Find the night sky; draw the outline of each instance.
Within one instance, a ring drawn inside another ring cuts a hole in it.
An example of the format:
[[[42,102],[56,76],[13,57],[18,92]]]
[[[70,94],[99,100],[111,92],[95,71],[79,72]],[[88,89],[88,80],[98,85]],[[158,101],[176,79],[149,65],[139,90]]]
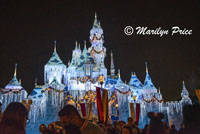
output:
[[[22,80],[22,86],[30,93],[34,87],[35,78],[38,78],[38,84],[43,84],[43,77],[44,65],[47,63],[53,52],[53,41],[57,40],[57,53],[66,65],[71,58],[72,51],[75,47],[75,41],[80,42],[83,50],[83,41],[87,40],[87,47],[90,47],[89,38],[89,32],[92,27],[94,19],[94,13],[97,12],[97,16],[101,23],[104,33],[105,41],[104,45],[107,49],[107,56],[105,60],[105,64],[108,70],[110,69],[110,52],[113,51],[115,65],[116,69],[120,68],[122,80],[128,82],[131,76],[131,72],[135,72],[139,79],[144,83],[145,75],[145,61],[148,62],[149,73],[155,86],[161,88],[161,92],[165,100],[176,100],[180,98],[180,93],[182,89],[182,81],[184,80],[189,91],[193,94],[192,87],[190,83],[190,78],[192,74],[197,74],[200,69],[200,2],[197,0],[191,0],[187,2],[180,0],[170,0],[162,3],[157,0],[153,2],[149,2],[144,0],[131,0],[131,2],[118,2],[88,1],[84,0],[80,1],[67,1],[62,0],[54,1],[48,1],[34,0],[27,3],[12,0],[1,0],[0,5],[0,87],[5,87],[13,76],[14,70],[14,63],[18,64],[17,78]],[[134,34],[130,36],[124,35],[124,28],[128,25],[133,27],[142,26],[152,29],[159,28],[171,30],[172,26],[178,26],[182,28],[192,29],[192,35],[188,36],[184,35],[167,35],[160,37],[157,35],[138,35]]]

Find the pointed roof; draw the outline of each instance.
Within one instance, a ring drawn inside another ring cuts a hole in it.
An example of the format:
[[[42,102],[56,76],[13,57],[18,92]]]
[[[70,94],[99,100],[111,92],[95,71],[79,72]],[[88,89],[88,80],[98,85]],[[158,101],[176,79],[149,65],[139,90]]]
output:
[[[15,64],[15,68],[14,75],[10,82],[5,86],[5,89],[22,89],[23,88],[20,84],[16,77],[17,71],[17,64]]]
[[[75,61],[75,59],[73,55],[72,54],[72,59],[70,64],[69,67],[76,66]]]
[[[189,95],[189,93],[187,89],[186,88],[184,81],[183,82],[183,87],[181,95],[183,97],[188,97]]]
[[[144,85],[143,89],[149,90],[147,89],[152,90],[157,90],[152,82],[151,78],[148,72],[147,62],[145,63],[146,65],[146,75],[144,83]]]
[[[54,51],[52,55],[47,64],[50,65],[64,65],[62,61],[58,55],[56,51],[56,41],[54,41]]]
[[[141,82],[137,77],[135,73],[135,72],[131,74],[131,78],[129,82],[129,85],[137,89],[142,89],[143,88],[143,84]]]
[[[118,69],[118,75],[117,84],[124,84],[122,80],[121,79],[120,73],[120,69]]]
[[[97,27],[95,28],[100,27],[102,27],[100,25],[100,21],[97,20],[97,15],[95,11],[95,16],[94,20],[93,27]]]

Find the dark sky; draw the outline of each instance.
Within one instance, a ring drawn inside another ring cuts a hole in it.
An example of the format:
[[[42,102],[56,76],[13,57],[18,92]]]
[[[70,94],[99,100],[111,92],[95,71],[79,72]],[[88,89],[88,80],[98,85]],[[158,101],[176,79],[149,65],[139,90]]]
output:
[[[193,93],[189,85],[189,79],[192,73],[196,73],[200,67],[200,17],[200,3],[196,0],[191,0],[187,2],[183,2],[183,0],[168,0],[168,2],[160,2],[158,0],[151,2],[144,0],[131,0],[131,2],[119,2],[89,1],[84,0],[80,1],[67,1],[62,0],[54,1],[46,1],[36,0],[26,3],[18,1],[1,0],[0,3],[0,67],[0,87],[4,87],[10,81],[13,76],[14,68],[14,64],[18,62],[18,79],[22,79],[22,85],[30,93],[34,86],[34,81],[37,76],[39,84],[43,84],[43,76],[44,66],[47,62],[52,54],[53,50],[53,41],[57,39],[57,52],[66,65],[71,58],[72,50],[74,49],[76,40],[81,43],[81,48],[83,48],[83,41],[87,40],[87,47],[89,47],[89,32],[92,26],[94,18],[94,13],[97,12],[98,19],[101,21],[101,25],[104,31],[105,42],[104,45],[107,49],[106,66],[109,71],[110,65],[110,51],[112,50],[114,54],[114,60],[116,68],[120,68],[122,80],[128,82],[132,72],[136,72],[139,79],[143,82],[145,77],[145,61],[148,61],[149,72],[153,82],[156,87],[160,87],[163,95],[166,100],[176,100],[180,98],[180,94],[182,87],[182,81],[186,80],[186,87]],[[178,26],[182,28],[192,29],[192,35],[188,36],[184,35],[166,35],[162,37],[154,35],[148,35],[144,36],[135,34],[128,36],[124,34],[124,28],[128,25],[135,27],[140,26],[147,26],[150,30],[159,27],[170,30],[174,26]]]

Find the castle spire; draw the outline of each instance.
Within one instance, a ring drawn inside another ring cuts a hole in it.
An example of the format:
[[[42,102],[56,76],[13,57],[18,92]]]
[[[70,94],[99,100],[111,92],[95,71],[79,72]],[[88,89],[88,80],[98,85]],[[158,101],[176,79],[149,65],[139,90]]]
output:
[[[84,39],[84,48],[86,48],[86,41]]]
[[[21,86],[22,81],[21,83],[21,79],[19,79],[19,83]]]
[[[148,73],[148,69],[147,62],[145,62],[146,68],[146,73]]]
[[[95,16],[94,20],[93,27],[100,27],[100,23],[97,19],[97,13],[95,11]]]
[[[113,54],[111,50],[111,63],[110,72],[111,76],[114,76],[115,74],[115,66],[114,65]]]
[[[80,42],[79,45],[78,49],[80,49]]]
[[[68,66],[70,66],[70,59],[68,62]]]
[[[187,89],[186,88],[184,80],[183,82],[183,87],[181,95],[183,97],[188,97],[189,95],[189,93]]]
[[[120,69],[118,69],[118,76],[120,79]]]
[[[75,49],[77,49],[77,44],[78,44],[76,40],[75,45]]]
[[[54,52],[56,52],[56,39],[54,42]]]
[[[159,86],[159,90],[158,93],[161,94],[160,88]]]
[[[14,75],[16,78],[17,70],[17,64],[15,64],[15,68]]]
[[[37,86],[37,78],[35,78],[35,86]]]
[[[97,13],[95,11],[95,19],[97,19]]]

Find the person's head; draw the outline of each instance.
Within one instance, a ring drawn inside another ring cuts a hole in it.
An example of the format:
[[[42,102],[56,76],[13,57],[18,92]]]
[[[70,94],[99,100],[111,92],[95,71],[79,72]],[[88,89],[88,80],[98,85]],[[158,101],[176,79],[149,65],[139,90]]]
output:
[[[121,129],[121,134],[132,134],[132,131],[130,127],[128,126],[123,126],[122,131]]]
[[[65,126],[64,126],[63,130],[64,129],[65,134],[81,134],[80,128],[78,127],[74,124],[69,124]]]
[[[53,124],[49,124],[48,127],[48,128],[50,131],[54,131],[54,125]]]
[[[41,133],[45,133],[47,130],[46,125],[45,124],[41,124],[39,128],[39,130]]]
[[[119,121],[119,122],[120,129],[124,128],[123,127],[126,123],[123,121]]]
[[[171,129],[175,129],[175,125],[173,123],[171,126]]]
[[[25,106],[21,103],[17,102],[13,102],[9,104],[5,110],[2,117],[1,121],[1,125],[13,128],[17,128],[21,130],[25,131],[26,124],[28,117],[28,111]]]
[[[106,132],[106,128],[104,124],[100,123],[98,123],[98,126],[105,132]]]
[[[184,131],[186,131],[191,134],[195,133],[199,133],[200,127],[200,114],[199,116],[200,110],[200,105],[198,104],[194,104],[196,105],[185,105],[183,108],[183,119],[184,127]]]
[[[138,122],[135,121],[134,124],[134,126],[138,127]]]
[[[147,114],[150,119],[149,132],[149,134],[163,134],[164,132],[164,126],[161,120],[165,117],[164,116],[162,113],[158,113],[156,114],[152,112],[150,112]]]
[[[112,128],[112,125],[111,124],[107,124],[106,128]]]
[[[131,126],[133,125],[133,118],[132,117],[128,117],[128,125]]]
[[[138,127],[135,127],[133,124],[132,129],[132,134],[139,134],[140,132]]]
[[[56,131],[56,134],[62,134],[62,130],[58,128],[54,131]]]
[[[75,107],[71,105],[66,105],[64,108],[59,111],[58,115],[60,119],[61,122],[66,125],[70,123],[74,123],[75,120],[77,120],[81,119],[81,117],[79,113]]]

